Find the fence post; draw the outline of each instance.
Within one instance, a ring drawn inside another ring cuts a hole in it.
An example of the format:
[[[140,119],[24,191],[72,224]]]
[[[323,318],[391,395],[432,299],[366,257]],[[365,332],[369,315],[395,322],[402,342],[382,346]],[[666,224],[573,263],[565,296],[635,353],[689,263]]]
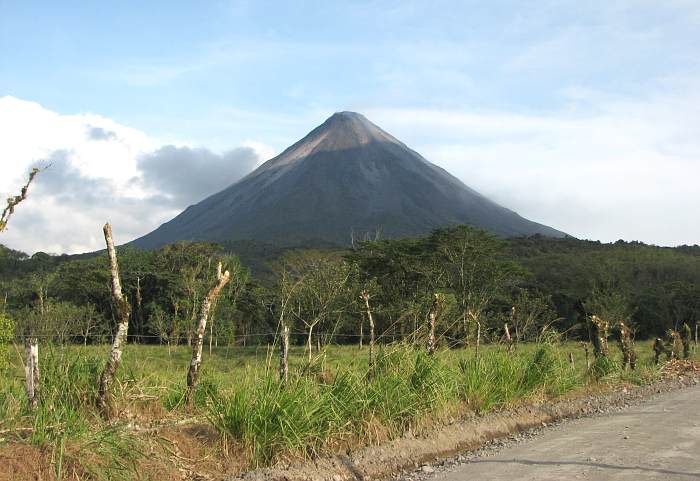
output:
[[[280,363],[279,368],[280,380],[286,385],[288,381],[288,362],[289,340],[289,336],[290,330],[288,325],[284,324],[282,328],[282,337],[280,341]]]
[[[26,389],[27,396],[30,409],[35,410],[38,405],[40,385],[40,376],[38,350],[38,338],[34,337],[29,337],[25,339],[26,361],[25,367]]]

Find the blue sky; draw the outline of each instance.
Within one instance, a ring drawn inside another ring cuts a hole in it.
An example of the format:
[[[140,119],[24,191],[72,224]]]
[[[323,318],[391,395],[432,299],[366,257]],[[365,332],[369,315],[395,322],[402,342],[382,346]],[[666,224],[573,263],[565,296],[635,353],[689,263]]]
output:
[[[520,112],[549,111],[572,107],[571,89],[601,90],[609,95],[642,96],[651,89],[664,88],[665,79],[697,70],[700,47],[696,2],[391,2],[118,2],[118,6],[91,2],[3,2],[0,23],[0,74],[3,90],[17,97],[33,100],[59,112],[95,112],[161,136],[173,135],[222,146],[260,133],[258,116],[294,117],[306,112],[393,107],[504,110]],[[287,122],[269,127],[285,137]]]
[[[162,143],[206,148],[217,153],[255,144],[259,156],[276,153],[305,134],[335,110],[358,110],[431,160],[451,170],[466,183],[527,216],[584,237],[615,241],[619,237],[666,244],[699,242],[700,230],[690,218],[674,217],[672,233],[662,213],[699,200],[688,186],[675,187],[697,168],[700,132],[691,122],[700,116],[697,91],[700,86],[700,4],[696,1],[552,1],[530,2],[501,1],[195,2],[120,2],[116,5],[86,2],[0,2],[0,97],[12,96],[61,115],[95,114],[138,131]],[[638,220],[652,215],[665,191],[657,186],[659,180],[669,187],[670,201],[658,210],[658,223],[641,228]],[[599,183],[600,206],[591,200],[581,184]],[[610,214],[606,201],[625,209]],[[553,184],[560,185],[552,195],[541,193]],[[580,179],[572,175],[573,168],[581,170]],[[639,188],[623,185],[631,179]],[[655,184],[652,194],[644,182]]]

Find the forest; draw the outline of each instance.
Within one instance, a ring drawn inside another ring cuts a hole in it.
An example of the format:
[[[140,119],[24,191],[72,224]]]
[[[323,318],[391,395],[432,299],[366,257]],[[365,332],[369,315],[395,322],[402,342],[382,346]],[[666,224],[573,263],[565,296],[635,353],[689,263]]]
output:
[[[621,241],[609,244],[570,238],[556,239],[537,236],[504,240],[476,228],[460,226],[437,230],[424,238],[359,242],[352,249],[287,247],[249,241],[222,245],[203,242],[179,242],[154,251],[144,251],[126,246],[117,248],[124,293],[131,306],[129,343],[190,344],[199,307],[213,281],[217,261],[231,272],[231,278],[216,302],[206,338],[216,345],[248,345],[273,343],[282,310],[290,327],[292,344],[361,343],[368,334],[362,290],[369,294],[378,342],[403,340],[418,334],[428,318],[437,293],[440,299],[440,315],[435,324],[440,344],[447,346],[469,345],[479,337],[481,342],[498,341],[505,335],[504,326],[508,324],[516,341],[536,340],[545,327],[570,339],[588,338],[584,323],[575,309],[576,301],[584,301],[589,311],[611,321],[628,320],[637,339],[660,336],[668,329],[677,329],[685,322],[693,326],[700,317],[700,246],[660,247]],[[110,342],[118,313],[111,297],[108,260],[104,251],[76,256],[36,253],[31,256],[0,245],[0,311],[13,327],[16,339],[29,335],[60,344],[72,343],[91,344]]]

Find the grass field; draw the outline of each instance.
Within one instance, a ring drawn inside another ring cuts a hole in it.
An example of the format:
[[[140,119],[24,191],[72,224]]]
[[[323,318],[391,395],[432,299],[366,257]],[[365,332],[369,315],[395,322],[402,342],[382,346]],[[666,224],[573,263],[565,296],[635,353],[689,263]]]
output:
[[[283,388],[277,380],[277,351],[265,347],[217,347],[210,356],[205,348],[203,375],[192,407],[183,406],[182,399],[191,351],[187,346],[127,345],[115,389],[116,404],[120,414],[117,422],[105,422],[92,407],[98,378],[109,346],[41,346],[40,361],[42,372],[41,407],[33,414],[26,407],[20,351],[10,351],[11,366],[0,373],[0,447],[22,443],[40,448],[50,460],[52,475],[58,479],[132,479],[142,453],[154,452],[153,427],[200,422],[217,435],[211,447],[219,458],[235,458],[234,465],[240,468],[270,464],[283,458],[308,456],[341,447],[376,443],[474,411],[485,411],[536,399],[551,398],[604,383],[647,383],[658,375],[649,341],[636,343],[639,360],[636,372],[620,370],[621,355],[611,341],[609,361],[587,371],[583,348],[576,342],[556,344],[522,344],[512,353],[500,345],[483,345],[478,359],[472,349],[439,350],[432,358],[422,350],[403,345],[378,346],[377,366],[369,376],[366,348],[360,351],[357,346],[328,346],[309,363],[302,347],[293,347],[290,354],[290,383]],[[569,352],[573,354],[574,368],[568,361]]]

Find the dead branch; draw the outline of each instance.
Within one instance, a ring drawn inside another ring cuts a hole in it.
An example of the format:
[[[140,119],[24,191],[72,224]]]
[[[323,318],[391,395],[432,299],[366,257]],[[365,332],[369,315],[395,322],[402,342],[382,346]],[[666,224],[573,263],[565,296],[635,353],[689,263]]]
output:
[[[26,184],[22,188],[19,195],[7,199],[7,204],[0,217],[0,232],[4,231],[11,216],[14,212],[15,207],[22,201],[26,200],[29,187],[35,177],[40,171],[40,169],[35,167],[31,171]]]

